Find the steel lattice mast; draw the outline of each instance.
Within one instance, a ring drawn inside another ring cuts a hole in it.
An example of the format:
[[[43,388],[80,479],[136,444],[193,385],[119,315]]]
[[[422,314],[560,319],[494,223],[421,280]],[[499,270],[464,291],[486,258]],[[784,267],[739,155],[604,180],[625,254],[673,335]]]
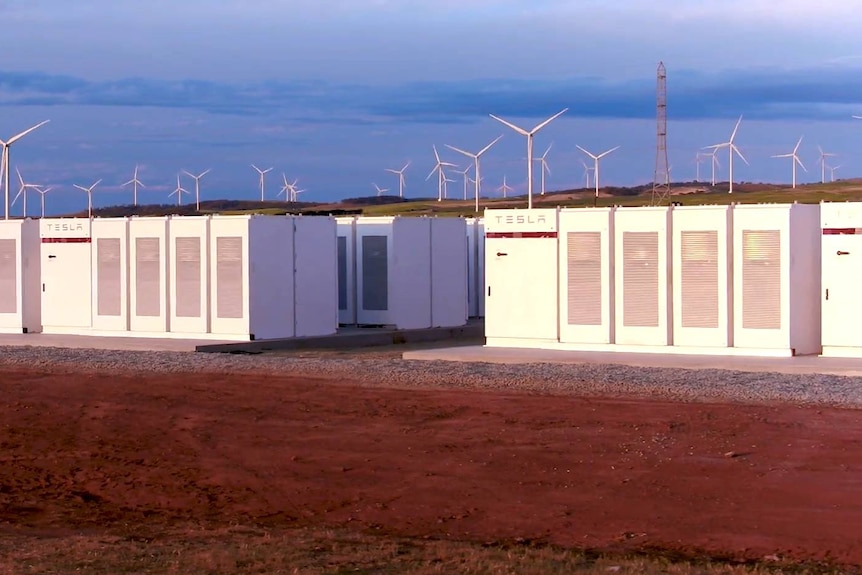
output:
[[[657,69],[657,130],[656,153],[651,203],[653,205],[660,205],[667,200],[670,194],[670,179],[667,149],[667,101],[666,70],[664,64],[660,62]]]

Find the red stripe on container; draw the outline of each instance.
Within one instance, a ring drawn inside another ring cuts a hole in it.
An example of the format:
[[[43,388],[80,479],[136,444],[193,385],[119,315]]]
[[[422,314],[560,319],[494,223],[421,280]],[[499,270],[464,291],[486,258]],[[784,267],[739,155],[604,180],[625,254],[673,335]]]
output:
[[[487,232],[485,237],[488,238],[557,238],[557,232]]]
[[[91,238],[42,238],[40,243],[91,243]]]
[[[822,235],[853,235],[862,234],[862,228],[822,228]]]

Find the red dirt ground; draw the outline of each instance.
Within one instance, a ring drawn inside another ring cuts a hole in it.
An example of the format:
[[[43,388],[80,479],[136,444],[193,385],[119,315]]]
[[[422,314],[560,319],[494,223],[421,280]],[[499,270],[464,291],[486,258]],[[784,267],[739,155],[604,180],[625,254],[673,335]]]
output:
[[[736,559],[757,559],[773,554],[785,559],[862,564],[862,412],[839,409],[680,403],[465,391],[368,388],[344,382],[276,377],[210,374],[134,376],[55,374],[0,371],[0,528],[50,533],[78,529],[150,533],[190,525],[337,526],[399,535],[481,541],[527,539],[574,547],[623,551],[655,549]]]

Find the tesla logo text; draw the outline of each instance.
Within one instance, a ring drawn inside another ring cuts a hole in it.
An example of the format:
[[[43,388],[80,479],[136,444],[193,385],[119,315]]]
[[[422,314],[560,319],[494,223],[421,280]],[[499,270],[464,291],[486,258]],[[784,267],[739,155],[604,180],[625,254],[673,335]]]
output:
[[[535,224],[546,223],[546,215],[505,215],[507,216],[497,215],[496,217],[497,223],[516,224]]]
[[[55,232],[65,231],[69,232],[74,231],[83,231],[84,227],[82,223],[48,223],[46,224],[48,231]]]

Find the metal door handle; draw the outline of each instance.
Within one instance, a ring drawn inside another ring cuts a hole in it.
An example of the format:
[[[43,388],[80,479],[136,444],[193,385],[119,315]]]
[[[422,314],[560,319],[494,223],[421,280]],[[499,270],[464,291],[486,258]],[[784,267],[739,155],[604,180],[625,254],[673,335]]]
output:
[[[48,255],[49,260],[50,259],[53,259],[57,257],[54,255]]]
[[[845,251],[838,250],[837,253],[838,256],[845,255],[849,255],[849,252]]]
[[[829,298],[829,291],[828,287],[825,291],[825,299],[828,300]]]
[[[509,254],[501,252],[497,252],[496,254],[498,257],[502,256],[506,256]]]

